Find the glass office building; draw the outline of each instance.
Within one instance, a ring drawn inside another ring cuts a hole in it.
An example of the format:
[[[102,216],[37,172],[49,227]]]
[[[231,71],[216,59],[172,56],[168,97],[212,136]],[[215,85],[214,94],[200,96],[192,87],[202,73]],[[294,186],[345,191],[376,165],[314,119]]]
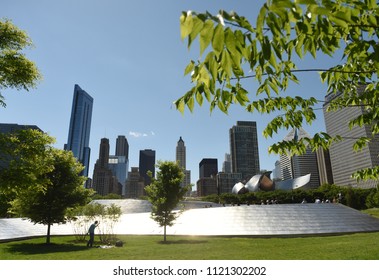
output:
[[[255,121],[237,121],[237,125],[233,126],[229,131],[230,141],[230,147],[232,166],[232,173],[242,173],[242,180],[248,180],[252,177],[260,172],[259,154],[258,147],[258,143],[257,126]]]
[[[67,144],[65,146],[65,150],[71,150],[76,158],[83,164],[85,168],[82,173],[82,175],[88,177],[89,164],[90,158],[90,150],[89,146],[91,123],[93,103],[93,98],[86,92],[79,87],[79,85],[75,85],[74,92],[71,115],[69,131]]]
[[[148,170],[152,172],[152,176],[155,177],[155,164],[156,154],[155,150],[147,149],[143,150],[140,150],[139,159],[139,168],[140,176],[144,178],[145,186],[149,185],[151,183],[151,179],[147,174]]]

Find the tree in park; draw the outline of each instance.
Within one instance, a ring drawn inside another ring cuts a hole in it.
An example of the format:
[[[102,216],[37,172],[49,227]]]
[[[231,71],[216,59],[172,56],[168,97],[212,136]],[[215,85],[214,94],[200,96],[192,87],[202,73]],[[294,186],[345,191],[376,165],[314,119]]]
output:
[[[256,20],[251,24],[247,18],[234,12],[220,11],[218,15],[208,13],[183,12],[180,18],[181,38],[187,39],[189,49],[195,40],[199,41],[201,58],[197,61],[191,60],[185,69],[185,75],[190,75],[193,87],[175,102],[176,108],[183,113],[186,106],[192,112],[196,101],[201,106],[205,99],[210,105],[210,110],[217,108],[226,113],[232,104],[238,104],[250,112],[265,114],[280,113],[269,122],[262,133],[266,137],[272,137],[280,129],[300,128],[304,123],[311,124],[316,118],[314,111],[322,98],[284,95],[291,83],[301,83],[296,75],[298,72],[315,71],[320,73],[321,81],[328,85],[327,93],[335,97],[327,106],[328,111],[354,106],[363,106],[366,112],[357,118],[348,120],[350,128],[366,125],[370,126],[372,137],[360,137],[355,143],[353,149],[358,150],[368,144],[379,131],[379,85],[378,81],[379,67],[379,6],[375,0],[268,0],[260,9]],[[331,136],[324,132],[318,132],[313,137],[300,139],[296,141],[283,141],[276,143],[269,148],[270,153],[282,153],[301,154],[306,151],[306,147],[327,149],[334,141],[343,141],[343,135]],[[335,56],[342,53],[340,64],[323,69],[302,69],[298,66],[305,57]],[[379,179],[379,167],[357,171],[353,176],[358,179]],[[248,92],[245,85],[253,80],[257,81],[259,86],[255,95]]]
[[[178,204],[183,198],[189,187],[181,187],[181,183],[184,177],[184,174],[181,168],[177,163],[170,161],[162,161],[157,164],[159,170],[157,173],[157,178],[152,178],[152,183],[145,188],[148,198],[152,205],[152,210],[151,217],[162,227],[164,227],[164,242],[166,242],[166,227],[171,226],[180,213],[180,211],[174,211]]]
[[[0,154],[2,158],[0,165],[0,195],[5,195],[8,201],[11,206],[10,211],[20,216],[29,218],[32,222],[43,224],[48,226],[46,243],[50,243],[50,228],[53,223],[64,223],[66,220],[66,209],[86,203],[91,192],[83,187],[85,178],[79,175],[83,167],[76,159],[70,151],[64,151],[52,147],[53,138],[38,130],[27,129],[5,134],[0,134]]]
[[[27,58],[22,51],[26,48],[32,46],[32,41],[25,32],[17,27],[9,20],[0,20],[0,106],[5,107],[6,105],[2,91],[3,89],[10,88],[29,90],[31,88],[35,87],[37,82],[41,79],[41,75],[35,64]]]
[[[46,243],[50,244],[50,227],[55,223],[65,223],[67,219],[66,211],[70,208],[87,203],[90,195],[90,191],[84,188],[85,177],[79,175],[83,168],[70,151],[59,150],[55,148],[51,148],[46,151],[47,155],[45,159],[49,162],[50,170],[43,174],[43,181],[46,183],[39,188],[28,188],[20,190],[20,193],[12,203],[12,210],[21,216],[29,218],[32,222],[47,225],[47,230]]]

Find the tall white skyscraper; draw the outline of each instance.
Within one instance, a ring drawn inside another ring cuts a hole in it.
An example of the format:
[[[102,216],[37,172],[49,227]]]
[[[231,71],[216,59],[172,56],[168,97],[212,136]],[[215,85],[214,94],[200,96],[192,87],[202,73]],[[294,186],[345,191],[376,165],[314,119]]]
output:
[[[183,171],[185,175],[181,185],[183,187],[187,186],[191,184],[191,174],[190,170],[186,170],[186,146],[181,136],[177,143],[176,150],[176,160]]]
[[[184,170],[186,169],[186,149],[185,144],[181,136],[177,143],[176,150],[176,160],[181,168]]]
[[[358,106],[341,108],[337,111],[326,112],[326,108],[328,107],[328,103],[336,97],[336,95],[327,95],[324,107],[324,115],[327,133],[332,136],[339,135],[343,137],[343,141],[335,143],[330,147],[330,158],[332,169],[334,184],[341,186],[347,186],[367,188],[376,187],[378,182],[373,180],[365,181],[357,181],[351,176],[355,171],[366,168],[372,168],[379,165],[379,135],[376,135],[370,143],[360,151],[353,151],[353,145],[358,138],[363,137],[372,137],[369,126],[354,127],[350,130],[348,122],[364,113],[364,106]]]

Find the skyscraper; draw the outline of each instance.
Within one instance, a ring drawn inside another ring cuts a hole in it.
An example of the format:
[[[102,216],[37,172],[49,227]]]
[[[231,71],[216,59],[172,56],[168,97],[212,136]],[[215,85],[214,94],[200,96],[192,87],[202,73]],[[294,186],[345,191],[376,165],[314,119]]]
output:
[[[181,184],[181,187],[183,187],[187,186],[191,184],[191,172],[190,170],[186,170],[186,146],[181,136],[177,143],[176,150],[176,160],[184,173],[184,178]],[[191,190],[189,190],[188,194],[190,194]]]
[[[144,150],[140,150],[139,161],[139,170],[140,176],[144,178],[145,186],[149,185],[151,183],[151,179],[150,178],[147,174],[148,170],[152,172],[152,176],[155,177],[155,151],[150,149],[146,149]]]
[[[298,155],[292,156],[285,154],[280,154],[281,179],[286,180],[297,178],[310,173],[311,174],[310,181],[308,187],[315,188],[319,187],[320,185],[317,156],[315,152],[312,152],[312,148],[307,148],[306,153],[302,155]],[[286,141],[297,140],[306,137],[310,138],[310,136],[303,128],[291,130],[284,139]]]
[[[258,144],[257,129],[256,122],[252,121],[237,121],[237,125],[232,127],[229,131],[230,141],[230,147],[232,166],[232,173],[242,173],[242,180],[249,180],[253,175],[259,174],[260,170]]]
[[[359,151],[353,151],[353,145],[358,138],[363,137],[371,138],[372,136],[369,125],[367,125],[360,127],[354,126],[351,130],[349,127],[349,121],[356,118],[364,113],[364,106],[345,107],[336,111],[326,112],[329,102],[339,95],[331,94],[331,95],[326,96],[326,101],[324,105],[324,115],[327,133],[332,136],[339,135],[343,137],[343,140],[339,142],[333,143],[329,150],[334,184],[341,186],[347,186],[367,188],[376,187],[377,181],[372,180],[364,181],[357,181],[351,176],[355,171],[366,168],[372,168],[379,165],[379,135],[375,135],[373,140],[365,147]],[[359,90],[362,91],[363,87]]]
[[[83,90],[76,84],[74,88],[74,91],[72,107],[69,131],[67,144],[65,146],[65,150],[71,150],[76,158],[83,164],[84,168],[82,174],[88,178],[89,165],[90,159],[90,149],[89,145],[91,124],[92,113],[93,103],[93,99],[88,93]]]
[[[217,159],[213,158],[206,158],[201,160],[199,164],[199,179],[197,182],[197,195],[200,196],[206,196],[212,194],[218,194],[217,185],[217,178],[216,178],[218,171],[218,164]]]
[[[116,146],[115,155],[118,156],[125,156],[127,160],[128,159],[129,151],[129,145],[127,140],[125,136],[120,134],[116,140]]]
[[[222,172],[227,173],[232,173],[231,161],[231,157],[229,153],[226,153],[225,155],[225,159],[223,163],[222,170]]]
[[[109,143],[109,139],[105,138],[101,138],[99,153],[99,158],[96,163],[94,168],[93,177],[93,187],[96,192],[101,195],[106,195],[110,193],[115,193],[121,195],[121,185],[119,185],[118,180],[109,167],[109,159],[110,157],[109,152],[110,148]]]
[[[220,172],[216,175],[217,181],[217,188],[218,194],[227,193],[232,193],[233,186],[237,183],[241,181],[241,173],[230,173]]]
[[[176,150],[176,160],[181,168],[184,170],[186,169],[186,149],[185,144],[181,136],[177,143]]]
[[[127,140],[125,136],[121,135],[120,134],[116,140],[116,144],[115,155],[111,155],[109,158],[109,167],[117,178],[119,183],[122,187],[122,196],[126,196],[126,182],[128,175],[128,171],[129,161],[128,157],[129,151],[129,145]]]
[[[217,175],[218,171],[218,160],[215,158],[203,158],[199,164],[199,174],[200,178],[210,177],[214,177]]]
[[[144,195],[144,180],[140,175],[138,167],[131,167],[131,171],[128,174],[128,178],[126,184],[126,192],[125,197],[130,198],[138,198]]]
[[[124,196],[126,195],[126,183],[128,172],[128,162],[125,156],[119,156],[111,155],[110,154],[108,163],[108,167],[112,172],[112,173],[117,179],[119,186],[121,186],[121,195]]]

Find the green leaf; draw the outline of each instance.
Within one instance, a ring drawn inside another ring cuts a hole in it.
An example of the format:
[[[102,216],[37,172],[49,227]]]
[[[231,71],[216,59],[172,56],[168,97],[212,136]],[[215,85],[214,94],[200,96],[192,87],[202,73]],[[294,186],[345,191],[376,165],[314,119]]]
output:
[[[227,50],[223,50],[221,58],[221,62],[222,68],[224,72],[226,74],[226,78],[228,81],[231,77],[232,60],[231,60],[229,52]]]
[[[187,17],[187,12],[182,12],[182,14],[180,18],[180,24],[181,38],[182,40],[188,36],[191,32],[192,31],[193,23],[192,15],[188,15]]]
[[[194,98],[192,94],[191,96],[188,100],[187,102],[187,106],[191,112],[193,112],[194,106]]]
[[[219,56],[221,53],[224,47],[224,35],[223,26],[220,24],[218,24],[215,29],[214,35],[212,41],[212,46],[216,55]]]
[[[204,23],[203,28],[200,33],[200,54],[201,56],[207,47],[208,47],[212,40],[214,31],[214,25],[213,21],[209,20],[208,20]]]
[[[269,61],[271,57],[271,43],[268,37],[266,35],[262,43],[262,48],[263,56],[266,61]]]
[[[259,38],[263,36],[263,29],[265,21],[266,13],[268,11],[267,4],[264,4],[260,10],[260,11],[257,18],[256,22],[257,36]]]
[[[207,67],[207,68],[211,75],[213,80],[216,81],[217,79],[218,64],[214,56],[214,52],[209,52],[207,56],[204,61],[204,63]]]
[[[348,24],[346,20],[345,19],[340,17],[336,17],[336,16],[331,14],[329,17],[329,19],[337,25],[344,28],[348,28]]]
[[[193,24],[192,29],[189,35],[188,42],[188,47],[189,49],[192,43],[196,38],[203,27],[203,23],[199,18],[195,17],[193,19]]]
[[[185,107],[185,103],[183,98],[181,98],[177,100],[173,103],[175,104],[176,108],[179,112],[183,114],[184,112]]]
[[[227,49],[232,53],[236,53],[237,52],[236,47],[236,39],[233,32],[230,28],[227,28],[224,33],[225,33],[225,44]]]
[[[227,109],[222,101],[218,101],[217,104],[218,108],[224,113],[226,114],[227,113]]]
[[[191,60],[191,62],[189,63],[185,69],[184,75],[186,75],[190,73],[194,70],[195,62]]]
[[[197,103],[201,106],[203,103],[203,97],[201,93],[197,92],[196,95],[196,99]]]

